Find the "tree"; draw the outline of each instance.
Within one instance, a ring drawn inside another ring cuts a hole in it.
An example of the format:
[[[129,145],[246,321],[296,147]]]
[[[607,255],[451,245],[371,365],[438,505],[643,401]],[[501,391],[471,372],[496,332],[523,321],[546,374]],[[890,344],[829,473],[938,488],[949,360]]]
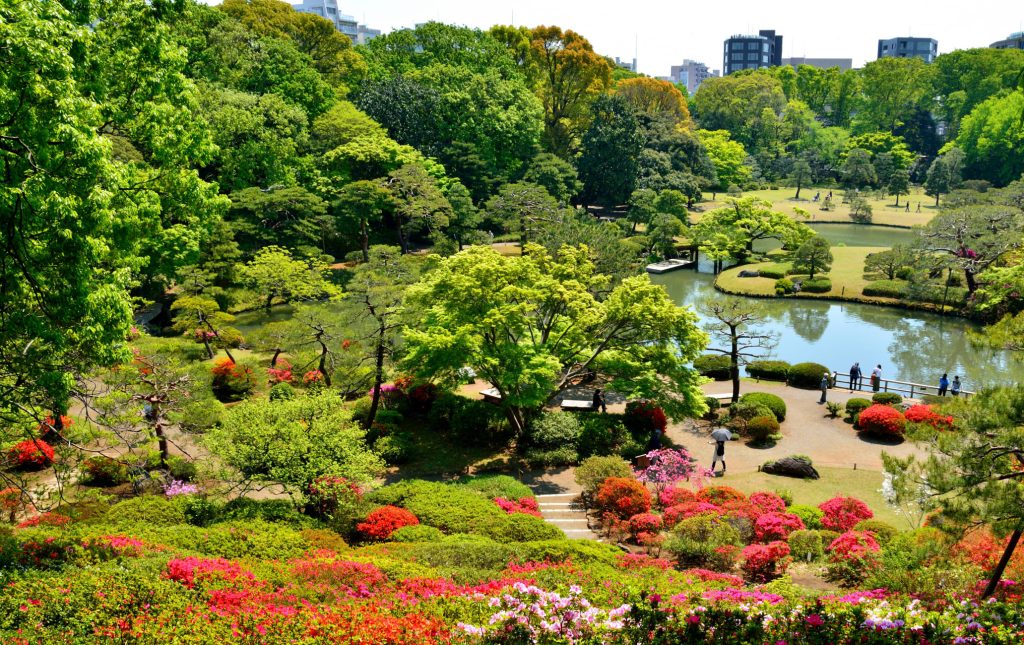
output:
[[[888,280],[894,280],[901,269],[912,265],[914,258],[913,253],[906,246],[896,246],[890,249],[869,254],[865,259],[865,272],[881,274]]]
[[[1024,423],[1024,386],[1014,386],[983,391],[955,410],[955,431],[945,432],[924,426],[915,430],[911,438],[930,447],[930,456],[923,462],[912,460],[898,464],[902,472],[894,473],[905,476],[908,471],[920,482],[927,485],[934,505],[938,507],[941,520],[936,525],[955,534],[987,525],[997,536],[1009,538],[1001,559],[990,574],[989,582],[982,595],[987,598],[994,593],[1006,567],[1024,532],[1024,488],[1020,485],[1024,476],[1024,446],[1020,429]]]
[[[908,195],[909,200],[910,182],[909,170],[905,169],[895,169],[892,174],[886,186],[888,193],[896,197],[896,207],[899,208],[899,199],[900,195]]]
[[[830,271],[833,258],[830,249],[830,243],[823,237],[816,235],[803,243],[795,252],[793,260],[793,269],[807,273],[812,281],[816,273]]]
[[[675,85],[669,82],[647,77],[637,77],[619,82],[614,90],[616,94],[625,98],[638,112],[653,117],[667,117],[676,125],[680,127],[689,128],[692,124],[686,98]]]
[[[863,80],[862,89],[863,99],[855,120],[854,129],[860,132],[891,132],[899,127],[913,114],[917,107],[926,105],[930,99],[929,95],[932,73],[931,68],[920,58],[884,57],[866,64],[861,73]]]
[[[714,167],[715,175],[715,180],[712,184],[712,189],[719,192],[724,192],[731,186],[743,187],[750,180],[751,176],[750,168],[744,163],[747,157],[743,144],[730,140],[730,133],[725,130],[699,130],[698,134]]]
[[[384,213],[390,211],[395,206],[391,192],[377,182],[366,180],[360,180],[346,185],[342,188],[334,205],[337,216],[337,229],[342,232],[357,230],[364,262],[369,260],[368,252],[371,230],[382,222]]]
[[[536,184],[542,186],[563,205],[568,205],[579,193],[582,189],[582,185],[578,178],[576,169],[573,165],[557,156],[550,153],[538,153],[530,163],[523,177],[524,182]]]
[[[928,170],[925,183],[925,193],[936,198],[936,207],[939,206],[941,195],[948,193],[955,189],[961,182],[960,169],[964,155],[959,149],[953,148],[948,153],[935,158]]]
[[[738,402],[740,395],[740,367],[754,360],[768,356],[777,343],[777,334],[760,330],[756,327],[767,319],[767,315],[762,305],[753,300],[732,299],[708,299],[698,305],[699,312],[709,320],[704,326],[713,339],[727,344],[726,348],[708,347],[710,351],[720,353],[730,358],[730,376],[732,383],[732,402]]]
[[[448,226],[452,213],[451,205],[447,200],[435,181],[420,164],[409,164],[389,173],[383,184],[390,192],[394,203],[392,213],[402,252],[407,254],[410,249],[410,236],[419,231],[438,232]]]
[[[665,258],[675,257],[677,245],[676,238],[684,232],[685,227],[678,217],[672,214],[659,212],[651,219],[647,235],[650,247],[650,252]]]
[[[262,299],[265,312],[269,313],[275,299],[281,299],[285,304],[294,300],[314,300],[338,295],[339,291],[329,280],[327,267],[323,262],[313,259],[306,260],[293,258],[289,250],[274,246],[268,246],[259,250],[253,259],[240,269],[240,276]]]
[[[403,324],[402,316],[406,289],[414,281],[415,273],[407,260],[396,247],[374,246],[371,250],[369,261],[357,267],[351,280],[348,284],[347,299],[356,310],[356,318],[368,326],[368,332],[360,341],[368,347],[367,357],[373,362],[373,384],[371,390],[371,405],[364,424],[364,428],[370,428],[375,420],[381,396],[381,387],[384,382],[386,361],[392,359],[395,354]]]
[[[965,152],[965,172],[969,178],[986,179],[999,186],[1005,185],[1019,178],[1024,172],[1024,161],[1019,152],[1020,141],[1024,138],[1024,120],[1020,119],[1024,111],[1024,89],[1001,96],[993,97],[981,103],[965,117],[955,141],[955,146]]]
[[[542,223],[560,221],[562,217],[562,209],[554,198],[541,186],[523,182],[504,185],[496,195],[488,201],[485,207],[488,217],[499,223],[508,232],[519,233],[521,246],[525,249],[526,243],[534,239]]]
[[[1009,49],[976,48],[978,49],[958,50],[940,55],[934,62],[933,84],[938,98],[937,107],[942,119],[947,125],[947,132],[950,139],[957,138],[962,119],[983,102],[1008,90],[1012,91],[1016,88],[1021,70],[1024,66],[1024,51]]]
[[[242,189],[231,194],[230,220],[233,230],[246,249],[253,250],[272,244],[278,243],[294,247],[305,245],[317,248],[322,252],[325,246],[327,231],[332,229],[327,216],[327,203],[315,194],[299,186],[286,187],[278,185],[263,189],[256,187]]]
[[[297,501],[302,501],[310,483],[325,475],[344,477],[358,483],[369,483],[383,471],[383,463],[365,444],[365,432],[354,423],[343,401],[336,394],[326,393],[272,402],[264,398],[246,400],[228,410],[221,425],[214,427],[205,437],[206,446],[227,466],[227,477],[247,488],[252,485],[275,483],[283,485],[287,494]]]
[[[794,163],[790,172],[790,176],[796,185],[796,193],[794,199],[799,200],[801,190],[805,183],[810,182],[812,171],[810,164],[804,159],[798,159]]]
[[[807,228],[805,224],[797,222],[784,213],[773,210],[771,202],[757,197],[727,198],[728,206],[714,210],[704,215],[692,229],[694,241],[715,260],[744,257],[752,251],[754,242],[765,239],[783,239],[798,229]]]
[[[404,333],[407,345],[406,367],[424,376],[454,378],[465,365],[499,391],[501,406],[515,431],[522,434],[529,418],[554,396],[594,372],[613,391],[628,397],[650,399],[674,417],[702,412],[703,400],[698,385],[700,379],[689,365],[706,343],[706,337],[697,329],[694,314],[673,304],[663,288],[651,284],[647,275],[629,277],[608,291],[609,277],[595,273],[587,248],[564,247],[554,256],[541,247],[528,245],[520,257],[506,257],[487,247],[472,247],[443,261],[409,290],[408,301],[421,312]]]
[[[237,346],[242,338],[241,333],[231,325],[235,317],[229,313],[221,311],[219,304],[214,299],[204,296],[183,296],[175,300],[171,307],[172,312],[176,312],[173,328],[181,334],[194,337],[196,341],[203,344],[208,358],[214,358],[214,347],[224,349],[229,359],[235,362],[230,350],[230,346]]]
[[[864,224],[871,224],[873,213],[873,208],[867,198],[860,194],[856,189],[853,193],[847,193],[845,197],[850,209],[850,217],[854,222]]]
[[[619,96],[600,97],[593,105],[593,115],[590,126],[583,138],[583,151],[578,164],[580,178],[583,183],[583,202],[612,207],[622,204],[628,200],[636,185],[638,170],[638,159],[644,144],[643,137],[635,111],[627,101]]]
[[[866,150],[854,148],[848,152],[840,171],[842,185],[848,189],[858,189],[874,185],[878,180],[874,166],[871,161],[871,154]]]
[[[640,189],[633,192],[629,200],[629,209],[627,215],[627,219],[632,224],[631,231],[635,233],[637,225],[641,224],[645,226],[649,225],[654,217],[659,212],[657,203],[658,195],[656,191],[648,189]]]
[[[457,242],[457,250],[462,250],[463,246],[472,239],[479,239],[483,234],[478,228],[483,220],[483,216],[474,204],[469,190],[459,181],[454,181],[446,192],[446,197],[452,209],[452,215],[446,232]]]
[[[773,119],[783,114],[786,104],[786,97],[779,79],[768,72],[757,71],[749,74],[736,74],[718,78],[711,78],[702,83],[694,97],[691,105],[702,128],[708,130],[725,130],[754,155],[757,151],[758,132],[763,126],[762,119],[770,114]]]

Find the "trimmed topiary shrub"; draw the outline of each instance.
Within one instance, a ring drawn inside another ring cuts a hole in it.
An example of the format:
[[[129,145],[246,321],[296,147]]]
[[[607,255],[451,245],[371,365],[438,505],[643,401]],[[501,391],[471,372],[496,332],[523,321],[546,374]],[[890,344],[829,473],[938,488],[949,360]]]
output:
[[[883,546],[892,540],[899,533],[898,529],[890,524],[880,520],[872,519],[859,521],[852,529],[859,532],[868,532],[874,535],[875,539]]]
[[[857,498],[840,496],[836,496],[820,504],[818,508],[823,512],[822,525],[828,529],[840,532],[849,531],[859,522],[873,518],[873,513],[865,503]]]
[[[118,485],[130,481],[127,466],[120,461],[103,455],[96,455],[83,461],[82,466],[86,474],[89,483],[99,486],[109,486]]]
[[[722,518],[709,514],[701,514],[680,521],[673,529],[671,535],[665,543],[665,549],[677,558],[681,565],[707,568],[718,571],[729,571],[735,564],[741,542],[741,537],[738,531]]]
[[[124,529],[128,529],[136,525],[143,526],[173,526],[186,523],[185,514],[181,506],[161,496],[147,495],[119,502],[109,509],[104,519],[106,523],[115,525]]]
[[[744,502],[748,501],[746,495],[734,488],[729,486],[724,486],[715,485],[708,486],[698,491],[697,496],[698,500],[721,506],[729,502]]]
[[[860,413],[857,419],[857,427],[861,432],[886,437],[902,437],[905,431],[906,420],[902,413],[889,405],[875,404]]]
[[[879,404],[892,406],[901,404],[903,399],[901,395],[889,392],[878,392],[872,395],[872,402]]]
[[[825,545],[820,532],[815,530],[798,530],[791,533],[787,541],[794,559],[810,562],[823,558]]]
[[[858,414],[872,405],[870,400],[863,398],[851,398],[846,402],[845,409],[847,416],[851,419],[855,419]]]
[[[731,357],[720,354],[706,354],[696,358],[693,363],[693,367],[700,374],[718,381],[723,381],[731,379]]]
[[[775,294],[779,296],[790,294],[794,292],[794,284],[792,280],[788,278],[778,278],[774,285]]]
[[[585,495],[590,496],[596,493],[606,479],[611,477],[620,478],[633,478],[634,474],[629,463],[617,456],[593,456],[584,460],[575,470],[575,480],[583,489]]]
[[[746,434],[752,439],[756,441],[764,441],[779,433],[780,427],[778,422],[774,416],[761,416],[751,419],[746,425]]]
[[[786,417],[787,408],[783,399],[776,395],[763,392],[752,392],[742,395],[739,400],[739,403],[753,403],[765,406],[771,410],[776,420],[781,423]]]
[[[586,458],[595,455],[612,455],[619,454],[633,439],[623,423],[623,416],[618,414],[590,414],[580,416],[579,421],[581,429],[578,441],[578,453],[580,458]]]
[[[464,477],[458,480],[458,485],[462,488],[476,491],[492,500],[499,497],[507,499],[520,499],[526,497],[533,497],[533,492],[529,487],[513,477],[506,475],[498,475],[493,474]]]
[[[598,490],[595,499],[595,506],[604,513],[610,513],[621,519],[625,520],[635,515],[649,511],[652,503],[651,495],[643,483],[631,478],[612,477],[605,480]]]
[[[819,389],[823,374],[830,371],[825,366],[811,362],[805,362],[793,365],[788,372],[788,384],[791,386],[806,389]]]
[[[824,513],[818,508],[807,505],[795,504],[788,507],[787,511],[801,518],[808,529],[817,530],[823,528],[822,519]]]
[[[907,282],[899,280],[881,280],[867,283],[862,290],[863,296],[902,299],[906,296],[907,288]]]
[[[402,527],[394,531],[390,537],[392,541],[412,543],[413,542],[439,542],[444,538],[444,534],[438,528],[417,524]]]
[[[832,284],[830,279],[826,278],[816,278],[812,280],[808,279],[803,281],[801,287],[803,291],[811,293],[826,293],[832,290]]]
[[[746,365],[746,371],[753,378],[765,380],[786,382],[791,365],[787,362],[774,360],[761,360],[759,361],[752,361]]]
[[[546,412],[531,421],[527,430],[524,443],[526,448],[525,457],[530,463],[542,466],[566,465],[577,462],[577,445],[581,430],[581,425],[576,415],[560,412]]]

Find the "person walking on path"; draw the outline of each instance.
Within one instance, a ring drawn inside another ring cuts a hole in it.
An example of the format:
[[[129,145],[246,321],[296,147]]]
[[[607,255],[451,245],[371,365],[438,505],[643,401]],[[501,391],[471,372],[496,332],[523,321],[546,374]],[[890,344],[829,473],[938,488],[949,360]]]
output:
[[[945,396],[950,383],[948,377],[947,373],[943,373],[939,380],[938,396],[943,397]]]
[[[858,362],[855,362],[851,367],[849,371],[850,381],[850,392],[856,390],[860,390],[861,386],[862,373]]]
[[[822,378],[820,383],[821,397],[818,403],[823,405],[827,399],[827,391],[829,387],[830,383],[830,374],[827,372],[825,372]]]
[[[606,413],[606,402],[601,389],[598,388],[594,391],[592,404],[595,411],[599,410],[603,413]]]
[[[873,392],[878,392],[880,389],[880,383],[881,379],[882,369],[879,363],[872,372],[871,377],[871,383]]]
[[[725,428],[719,427],[711,432],[712,439],[711,443],[715,445],[713,460],[711,470],[713,475],[715,470],[715,465],[720,461],[722,464],[722,476],[726,473],[725,450],[725,443],[731,440],[732,434]]]
[[[954,397],[958,397],[960,393],[961,389],[961,382],[958,375],[955,375],[950,386],[950,394]]]

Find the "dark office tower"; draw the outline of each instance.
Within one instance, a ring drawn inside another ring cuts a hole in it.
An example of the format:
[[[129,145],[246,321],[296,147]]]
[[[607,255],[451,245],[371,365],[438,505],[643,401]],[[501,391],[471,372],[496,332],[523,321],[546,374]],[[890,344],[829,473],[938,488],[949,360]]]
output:
[[[775,30],[761,30],[758,35],[735,35],[725,41],[724,45],[723,66],[724,76],[743,69],[755,69],[782,65],[782,35],[776,35]]]

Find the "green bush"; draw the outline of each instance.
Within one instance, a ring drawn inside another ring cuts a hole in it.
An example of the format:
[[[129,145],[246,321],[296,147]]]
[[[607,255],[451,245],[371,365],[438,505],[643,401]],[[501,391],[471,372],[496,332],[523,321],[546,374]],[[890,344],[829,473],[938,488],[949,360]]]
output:
[[[748,425],[754,418],[765,417],[770,417],[774,419],[774,412],[766,406],[757,403],[747,402],[738,402],[730,405],[730,417],[728,423],[729,427],[741,433],[745,432]]]
[[[189,524],[194,526],[203,527],[208,526],[218,521],[221,509],[221,506],[200,495],[189,495],[181,497],[179,503]]]
[[[392,533],[390,539],[396,542],[439,542],[445,537],[441,531],[434,527],[420,524],[402,527]]]
[[[752,439],[756,441],[764,441],[779,433],[779,424],[774,416],[769,415],[767,416],[759,416],[752,419],[746,424],[746,434]]]
[[[413,442],[412,438],[408,433],[400,432],[395,432],[379,437],[373,444],[374,451],[389,465],[400,465],[408,462],[412,455],[413,447]]]
[[[784,295],[793,293],[794,289],[794,284],[792,280],[788,278],[780,278],[774,283],[774,288],[776,295]]]
[[[509,426],[499,407],[481,400],[471,399],[452,393],[442,393],[435,401],[427,416],[428,422],[433,429],[439,432],[448,432],[458,441],[474,445],[498,448],[506,446],[512,435]]]
[[[899,280],[908,281],[912,280],[914,277],[914,268],[912,267],[906,266],[898,268],[895,274],[895,278]]]
[[[556,526],[532,515],[520,513],[506,515],[504,522],[495,523],[485,535],[502,544],[517,542],[528,542],[559,539],[565,539],[565,534]]]
[[[832,290],[832,283],[830,279],[826,278],[816,278],[812,280],[808,279],[803,281],[801,285],[802,291],[813,293],[826,293]]]
[[[318,525],[315,521],[299,512],[291,501],[282,499],[254,499],[246,497],[238,497],[229,501],[220,509],[218,520],[223,521],[247,521],[258,520],[271,523],[282,523],[298,528],[309,528]]]
[[[790,267],[786,264],[770,264],[758,269],[759,276],[765,278],[778,280],[785,278]]]
[[[823,528],[821,521],[823,514],[821,510],[814,506],[798,504],[794,504],[787,507],[787,512],[797,515],[803,522],[807,529],[816,530]]]
[[[792,505],[793,501],[793,495],[791,491],[787,489],[783,489],[775,489],[774,491],[784,502],[787,507]]]
[[[898,394],[890,392],[878,392],[872,395],[872,402],[879,404],[893,406],[901,404],[903,400],[902,396]]]
[[[633,471],[629,463],[619,457],[613,456],[592,456],[582,461],[575,471],[575,480],[583,489],[585,495],[593,495],[604,481],[609,477],[634,478]]]
[[[855,419],[858,414],[872,405],[870,400],[862,398],[851,398],[846,402],[845,409],[847,416],[851,419]]]
[[[104,522],[128,529],[134,526],[173,526],[186,524],[186,517],[180,503],[176,503],[162,496],[152,495],[147,495],[126,500],[116,504],[109,509]]]
[[[88,482],[98,486],[109,486],[118,485],[130,481],[128,470],[127,466],[121,461],[104,455],[97,455],[83,460],[82,466]]]
[[[458,482],[458,487],[475,491],[490,499],[501,497],[508,499],[517,499],[534,496],[532,491],[527,485],[508,475],[492,475],[481,475],[461,478]]]
[[[595,455],[612,455],[617,454],[630,442],[631,437],[623,422],[623,415],[617,414],[590,414],[579,417],[581,429],[578,441],[578,451],[580,459]]]
[[[823,557],[825,546],[820,533],[815,530],[798,530],[791,533],[787,541],[791,551],[791,555],[795,560],[809,562],[818,560]]]
[[[296,395],[294,387],[289,383],[283,381],[272,386],[269,391],[269,398],[271,401],[286,400],[294,399]]]
[[[573,446],[561,446],[563,447],[545,448],[527,448],[523,455],[524,460],[532,467],[546,468],[572,465],[578,462],[578,454],[577,449]]]
[[[746,371],[751,377],[764,380],[785,382],[787,380],[789,371],[791,366],[788,362],[775,360],[762,360],[758,361],[752,361],[746,365]]]
[[[696,358],[693,363],[693,367],[703,376],[711,378],[717,381],[723,381],[731,379],[731,357],[720,354],[705,354]]]
[[[853,530],[860,531],[867,531],[873,533],[880,545],[884,547],[888,543],[899,533],[898,529],[890,524],[880,520],[874,519],[863,520],[855,525]]]
[[[907,285],[905,281],[887,280],[879,280],[868,283],[862,290],[863,296],[902,299],[907,295]]]
[[[790,386],[807,389],[819,389],[823,374],[830,371],[825,366],[811,362],[805,362],[793,365],[790,369],[788,375],[788,382]]]
[[[785,420],[787,409],[785,402],[781,397],[770,393],[760,392],[753,392],[742,395],[739,400],[739,403],[752,403],[762,405],[771,410],[776,420],[781,423]]]
[[[197,467],[195,462],[189,461],[177,455],[169,455],[166,462],[169,473],[172,479],[184,481],[194,481],[197,476]]]
[[[563,412],[545,412],[530,421],[526,431],[525,441],[529,446],[546,449],[568,447],[575,449],[582,429],[577,415]]]
[[[721,518],[708,514],[702,514],[681,521],[673,529],[665,544],[665,549],[674,556],[682,566],[703,567],[720,571],[729,571],[734,564],[734,555],[730,556],[725,553],[729,547],[739,547],[741,540],[740,533]]]

